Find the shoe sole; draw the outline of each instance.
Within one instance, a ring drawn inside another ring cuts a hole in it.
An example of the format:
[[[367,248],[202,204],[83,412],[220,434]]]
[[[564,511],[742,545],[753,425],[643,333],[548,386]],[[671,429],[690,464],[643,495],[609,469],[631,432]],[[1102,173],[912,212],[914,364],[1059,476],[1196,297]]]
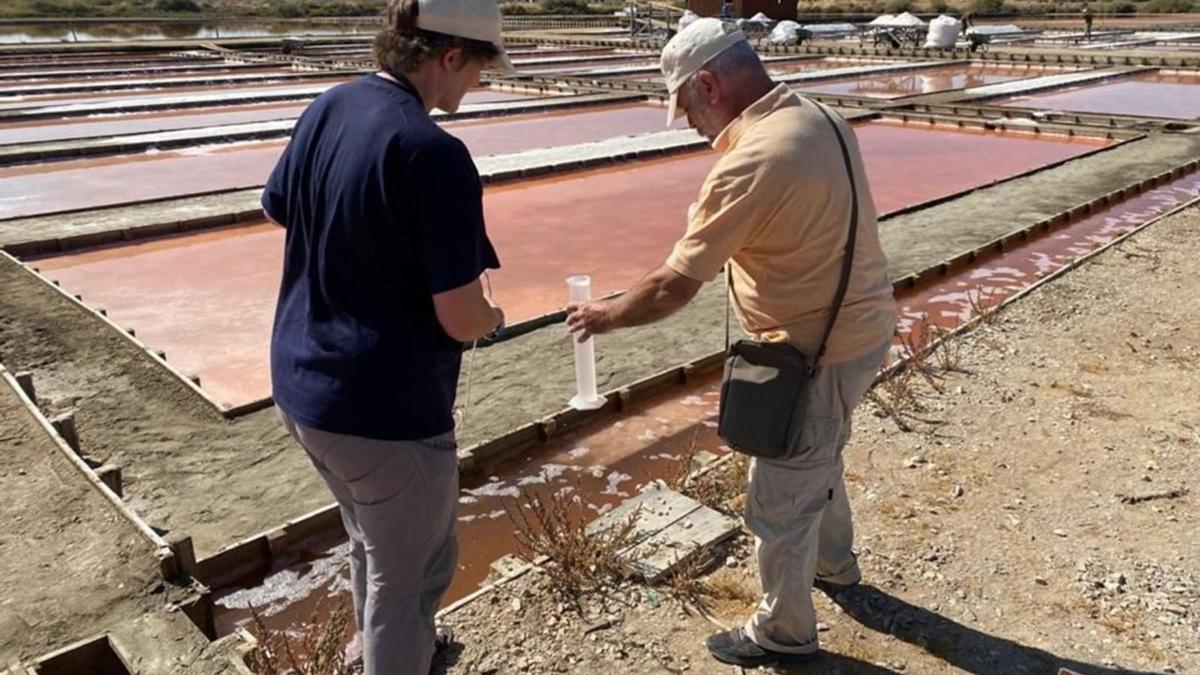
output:
[[[710,651],[710,655],[719,662],[746,668],[758,668],[767,666],[786,665],[797,665],[809,663],[819,658],[819,652],[803,654],[788,654],[774,653],[761,657],[751,658],[725,657]]]

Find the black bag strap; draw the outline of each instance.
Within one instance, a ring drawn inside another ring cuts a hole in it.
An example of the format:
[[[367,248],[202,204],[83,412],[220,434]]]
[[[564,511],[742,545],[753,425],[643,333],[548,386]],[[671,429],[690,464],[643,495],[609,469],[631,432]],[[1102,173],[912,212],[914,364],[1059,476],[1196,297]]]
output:
[[[811,370],[815,371],[824,355],[836,321],[848,289],[856,244],[859,216],[859,205],[857,185],[855,178],[852,159],[842,131],[827,108],[822,104],[812,101],[830,123],[833,128],[841,150],[850,185],[851,201],[849,231],[843,257],[843,262],[839,282],[828,319],[817,351],[813,358]],[[728,291],[726,299],[725,334],[725,348],[727,353],[730,346],[730,295],[737,296],[734,288],[730,261],[726,263],[726,280]]]

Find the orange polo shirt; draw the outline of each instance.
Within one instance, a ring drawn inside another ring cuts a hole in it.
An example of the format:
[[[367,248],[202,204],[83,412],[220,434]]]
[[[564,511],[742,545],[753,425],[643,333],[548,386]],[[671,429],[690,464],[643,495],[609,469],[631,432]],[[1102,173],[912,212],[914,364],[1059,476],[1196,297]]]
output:
[[[665,264],[677,273],[701,281],[713,281],[727,261],[732,261],[733,303],[743,329],[762,341],[788,341],[811,357],[817,350],[839,280],[844,249],[849,232],[851,193],[843,156],[831,125],[816,104],[793,93],[789,87],[781,84],[749,107],[719,134],[713,146],[722,154],[701,187],[698,201],[690,211],[687,231]],[[850,284],[826,351],[824,363],[838,363],[866,355],[894,335],[895,309],[885,256],[878,237],[877,216],[857,142],[850,125],[835,115],[851,153],[859,200],[859,222]]]

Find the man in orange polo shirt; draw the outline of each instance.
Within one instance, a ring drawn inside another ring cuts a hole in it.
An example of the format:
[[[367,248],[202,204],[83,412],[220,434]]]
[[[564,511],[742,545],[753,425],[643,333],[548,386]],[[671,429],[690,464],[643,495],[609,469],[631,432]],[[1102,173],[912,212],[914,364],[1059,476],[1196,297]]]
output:
[[[839,280],[850,226],[852,192],[836,131],[818,105],[771,81],[752,47],[738,30],[715,19],[699,19],[680,32],[663,50],[662,65],[669,91],[669,121],[679,109],[720,154],[688,216],[687,231],[667,259],[626,294],[614,300],[568,305],[568,328],[582,339],[619,328],[646,324],[665,318],[686,304],[728,263],[733,284],[732,301],[743,329],[759,341],[788,342],[811,358],[818,349]],[[888,350],[895,326],[895,310],[865,170],[851,126],[834,114],[833,119],[846,140],[857,185],[859,221],[848,289],[808,397],[806,421],[795,446],[779,459],[756,458],[751,464],[745,519],[756,540],[763,599],[758,611],[741,628],[709,637],[707,647],[722,662],[749,667],[803,662],[814,657],[818,649],[816,621],[810,595],[815,578],[831,585],[852,585],[862,578],[854,554],[851,514],[843,479],[842,449],[849,438],[852,412],[872,382]]]

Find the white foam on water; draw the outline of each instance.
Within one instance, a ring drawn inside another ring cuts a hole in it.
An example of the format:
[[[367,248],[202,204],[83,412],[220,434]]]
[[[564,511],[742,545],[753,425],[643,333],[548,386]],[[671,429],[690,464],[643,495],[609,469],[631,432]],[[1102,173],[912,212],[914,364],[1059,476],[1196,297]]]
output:
[[[514,498],[519,497],[520,493],[519,489],[514,486],[507,486],[502,482],[496,482],[483,485],[478,488],[465,490],[466,494],[476,497],[510,497]]]
[[[618,488],[622,483],[632,480],[632,476],[616,471],[612,471],[607,478],[607,486],[602,494],[611,495],[619,495]]]
[[[313,594],[315,590],[332,583],[335,578],[341,576],[348,565],[351,543],[347,541],[328,551],[326,555],[309,562],[291,566],[268,575],[260,585],[234,592],[216,600],[217,604],[230,609],[240,609],[257,608],[263,616],[275,615],[290,605]]]

